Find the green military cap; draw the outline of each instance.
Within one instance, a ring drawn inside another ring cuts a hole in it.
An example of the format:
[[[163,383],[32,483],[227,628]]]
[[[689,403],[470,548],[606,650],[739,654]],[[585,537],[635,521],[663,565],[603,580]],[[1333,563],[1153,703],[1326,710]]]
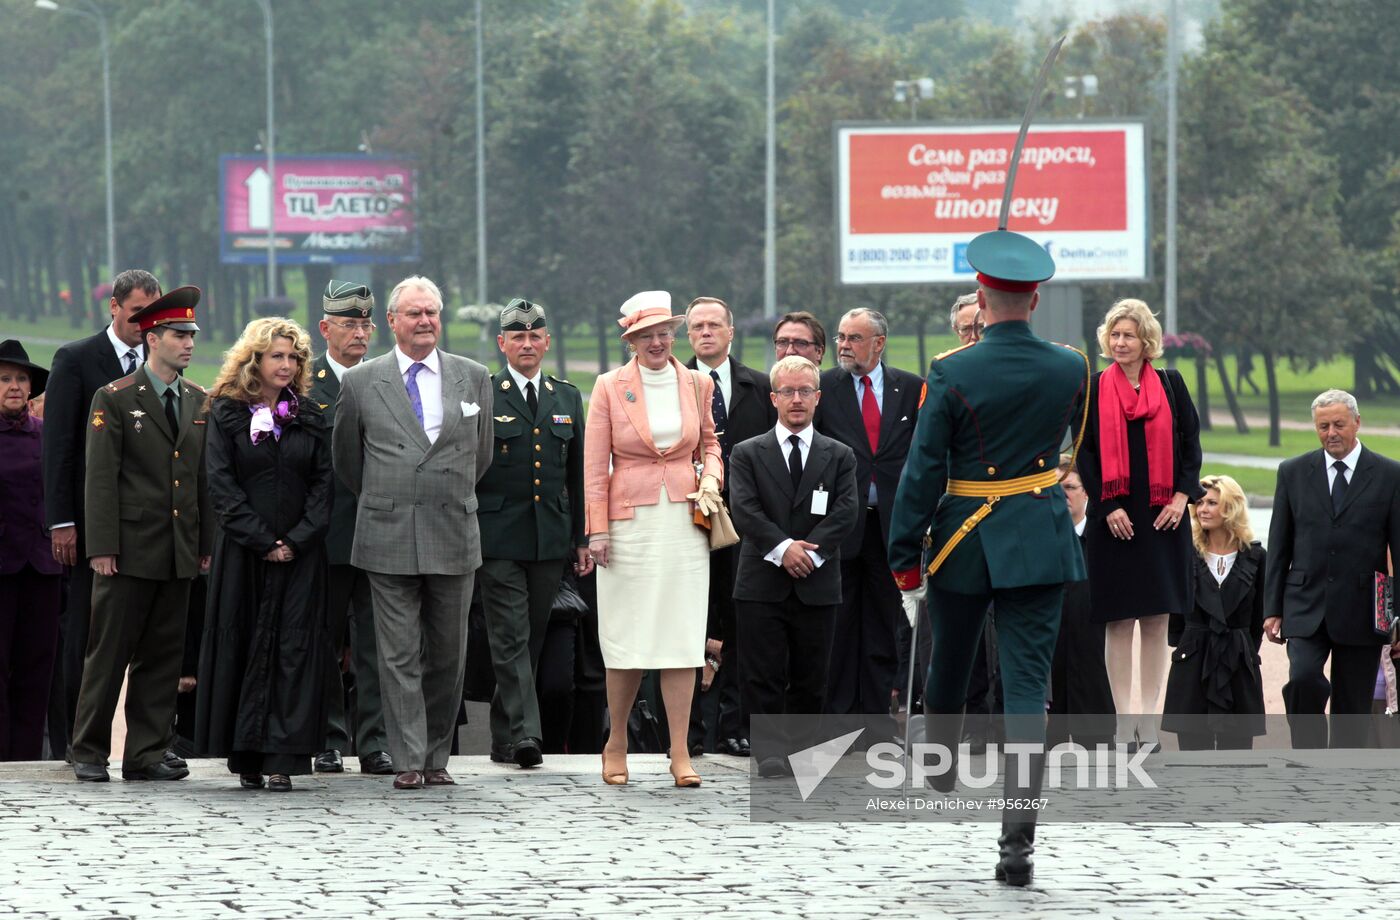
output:
[[[533,329],[546,327],[546,321],[544,309],[539,305],[520,298],[514,298],[502,310],[500,316],[501,331],[525,331]]]
[[[968,262],[977,273],[978,281],[986,287],[1010,292],[1023,293],[1034,291],[1039,283],[1049,280],[1056,273],[1054,260],[1046,249],[1026,236],[1007,230],[995,230],[978,235],[968,246],[965,255]]]
[[[323,294],[323,310],[326,315],[361,318],[371,318],[374,306],[374,298],[369,288],[365,285],[342,281],[330,280]]]

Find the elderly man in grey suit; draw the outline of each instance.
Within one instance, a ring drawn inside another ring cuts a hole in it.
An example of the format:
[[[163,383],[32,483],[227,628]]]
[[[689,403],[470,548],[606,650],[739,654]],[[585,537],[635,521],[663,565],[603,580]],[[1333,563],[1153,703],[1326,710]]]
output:
[[[465,664],[467,611],[481,558],[475,485],[491,462],[493,443],[492,398],[490,372],[478,362],[440,351],[442,296],[434,282],[416,275],[400,282],[389,295],[386,317],[397,343],[392,352],[349,369],[343,377],[333,436],[334,462],[339,477],[359,497],[351,563],[368,573],[372,593],[382,695],[390,752],[397,771],[394,788],[411,789],[454,783],[446,768],[461,695]]]

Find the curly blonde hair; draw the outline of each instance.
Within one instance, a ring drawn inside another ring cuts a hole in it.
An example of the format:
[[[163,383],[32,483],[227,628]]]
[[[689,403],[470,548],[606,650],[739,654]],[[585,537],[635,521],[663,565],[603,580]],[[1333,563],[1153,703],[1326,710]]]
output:
[[[1234,541],[1236,549],[1242,549],[1254,541],[1254,535],[1249,523],[1246,497],[1240,485],[1232,477],[1224,475],[1206,475],[1198,481],[1203,489],[1219,492],[1222,524]],[[1191,508],[1193,546],[1202,557],[1208,550],[1208,539],[1197,518],[1193,504]]]
[[[1132,298],[1124,298],[1114,303],[1107,313],[1103,322],[1097,329],[1096,334],[1102,357],[1111,358],[1109,339],[1110,332],[1118,322],[1125,319],[1132,320],[1137,326],[1139,336],[1143,343],[1143,360],[1156,360],[1163,355],[1163,330],[1155,316],[1144,301]]]
[[[225,353],[222,366],[210,393],[210,397],[224,397],[252,404],[263,402],[262,383],[258,373],[259,364],[263,356],[272,346],[276,338],[290,339],[299,362],[299,367],[290,387],[299,396],[303,396],[310,390],[311,372],[311,339],[306,330],[293,320],[281,317],[270,317],[255,320],[249,323],[236,343]]]

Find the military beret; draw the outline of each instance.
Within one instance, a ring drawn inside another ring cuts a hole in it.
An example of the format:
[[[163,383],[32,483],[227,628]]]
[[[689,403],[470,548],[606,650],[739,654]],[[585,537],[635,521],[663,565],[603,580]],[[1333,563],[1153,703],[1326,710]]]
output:
[[[177,330],[198,332],[199,328],[195,322],[195,308],[200,300],[201,292],[198,287],[186,285],[175,289],[165,294],[133,315],[130,321],[138,324],[143,333],[158,326],[164,326]]]
[[[546,321],[544,309],[539,305],[520,298],[513,298],[502,310],[500,316],[501,331],[525,331],[533,329],[546,327]]]
[[[1038,284],[1048,280],[1054,275],[1056,267],[1053,259],[1046,249],[1026,236],[1007,230],[997,230],[981,234],[972,240],[966,251],[967,261],[977,273],[978,281],[986,287],[1011,292],[1025,293],[1035,290]]]
[[[342,281],[330,280],[323,294],[323,310],[326,315],[360,318],[371,318],[374,306],[374,298],[369,288],[365,285]]]

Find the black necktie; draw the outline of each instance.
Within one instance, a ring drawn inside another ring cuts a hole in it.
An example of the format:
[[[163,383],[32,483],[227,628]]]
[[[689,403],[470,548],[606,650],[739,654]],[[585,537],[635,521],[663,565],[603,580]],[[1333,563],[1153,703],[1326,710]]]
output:
[[[800,446],[802,441],[799,436],[794,434],[789,437],[791,448],[789,456],[789,467],[794,493],[799,488],[803,473],[803,466]]]
[[[717,438],[720,442],[723,460],[727,463],[729,451],[729,443],[726,436],[727,422],[727,414],[719,376],[717,370],[711,370],[710,375],[715,383],[712,398],[712,417]]]
[[[1332,465],[1336,472],[1332,485],[1331,494],[1334,515],[1339,513],[1343,505],[1348,485],[1345,474],[1347,467],[1343,461],[1337,460]]]
[[[137,352],[133,349],[129,349],[124,358],[124,374],[131,374],[134,370],[136,366],[138,357]]]
[[[527,405],[531,413],[531,421],[537,415],[538,409],[538,399],[535,387],[533,381],[527,381],[525,392]]]
[[[178,418],[175,406],[175,396],[173,390],[167,390],[164,396],[164,402],[165,414],[173,437],[178,436],[179,428]]]

